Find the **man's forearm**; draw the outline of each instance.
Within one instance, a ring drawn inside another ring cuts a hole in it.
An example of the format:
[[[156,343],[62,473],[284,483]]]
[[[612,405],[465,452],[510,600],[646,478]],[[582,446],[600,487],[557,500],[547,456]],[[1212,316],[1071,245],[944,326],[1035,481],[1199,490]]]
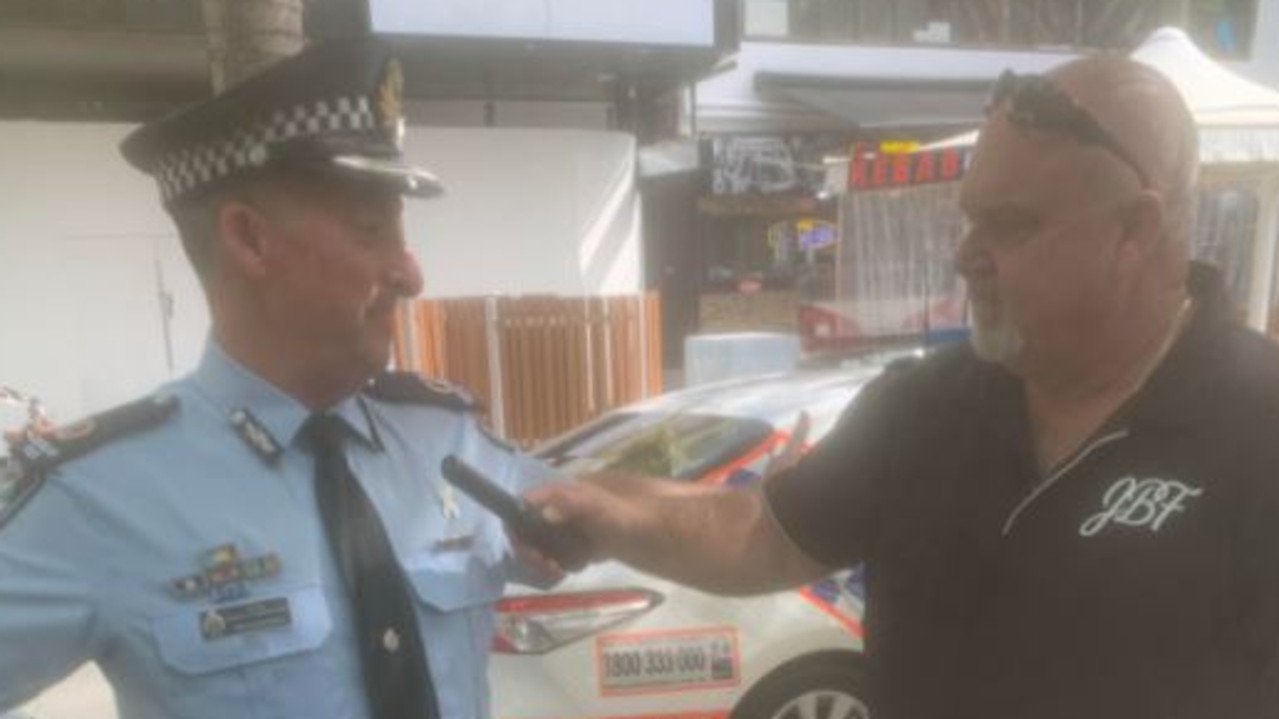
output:
[[[628,501],[631,519],[615,546],[609,548],[619,559],[642,570],[714,593],[737,595],[763,593],[798,585],[827,574],[828,570],[805,556],[775,523],[759,488],[727,488],[692,485],[661,480],[631,479],[601,482]]]

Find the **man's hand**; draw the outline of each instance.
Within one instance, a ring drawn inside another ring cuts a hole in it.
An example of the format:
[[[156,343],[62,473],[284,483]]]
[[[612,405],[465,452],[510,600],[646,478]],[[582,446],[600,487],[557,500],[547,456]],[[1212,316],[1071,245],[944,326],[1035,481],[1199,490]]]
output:
[[[527,506],[539,512],[550,525],[568,527],[581,535],[586,545],[584,549],[588,563],[616,557],[630,526],[638,521],[636,503],[627,501],[625,494],[619,490],[622,486],[598,475],[581,477],[578,481],[557,481],[538,486],[528,491],[523,498]],[[522,557],[528,557],[534,566],[552,567],[560,571],[578,569],[571,567],[563,567],[551,557],[522,541],[517,532],[511,535]]]
[[[567,573],[558,563],[520,540],[517,533],[508,525],[506,525],[506,534],[510,538],[513,554],[524,573],[518,581],[529,586],[545,589],[555,585],[564,579]]]
[[[807,558],[775,527],[765,508],[762,493],[756,488],[727,488],[667,480],[599,473],[567,482],[551,482],[529,490],[523,497],[528,506],[538,510],[551,525],[569,525],[585,540],[590,561],[617,559],[644,571],[708,591],[723,594],[749,594],[795,586],[829,572]],[[526,546],[520,551],[536,551]]]
[[[56,433],[57,427],[53,422],[45,417],[41,416],[34,419],[29,425],[16,429],[3,431],[3,439],[8,444],[13,445],[32,437],[48,438]]]

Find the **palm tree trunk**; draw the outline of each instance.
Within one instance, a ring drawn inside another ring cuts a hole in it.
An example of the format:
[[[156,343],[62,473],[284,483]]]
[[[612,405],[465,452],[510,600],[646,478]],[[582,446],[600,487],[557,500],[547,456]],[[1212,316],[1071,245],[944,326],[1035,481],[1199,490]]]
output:
[[[209,47],[209,57],[214,90],[219,93],[280,59],[297,53],[305,43],[302,19],[303,15],[303,0],[201,0]]]

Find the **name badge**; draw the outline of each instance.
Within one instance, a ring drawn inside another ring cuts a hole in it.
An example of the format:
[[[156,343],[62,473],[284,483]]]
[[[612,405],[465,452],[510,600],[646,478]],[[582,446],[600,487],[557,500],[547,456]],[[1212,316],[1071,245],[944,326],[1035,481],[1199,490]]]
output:
[[[468,534],[453,536],[438,540],[432,545],[431,551],[436,554],[441,554],[448,553],[469,551],[474,544],[474,534]]]
[[[275,598],[240,604],[209,609],[200,613],[199,618],[201,633],[207,642],[243,634],[291,626],[293,619],[291,609],[287,598]]]

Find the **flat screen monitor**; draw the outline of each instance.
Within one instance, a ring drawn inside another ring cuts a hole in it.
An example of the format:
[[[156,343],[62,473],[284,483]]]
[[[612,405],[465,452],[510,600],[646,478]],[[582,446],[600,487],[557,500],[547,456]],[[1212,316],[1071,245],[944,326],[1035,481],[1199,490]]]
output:
[[[369,0],[369,17],[372,31],[399,35],[524,40],[543,42],[591,43],[702,48],[716,48],[716,0]]]

